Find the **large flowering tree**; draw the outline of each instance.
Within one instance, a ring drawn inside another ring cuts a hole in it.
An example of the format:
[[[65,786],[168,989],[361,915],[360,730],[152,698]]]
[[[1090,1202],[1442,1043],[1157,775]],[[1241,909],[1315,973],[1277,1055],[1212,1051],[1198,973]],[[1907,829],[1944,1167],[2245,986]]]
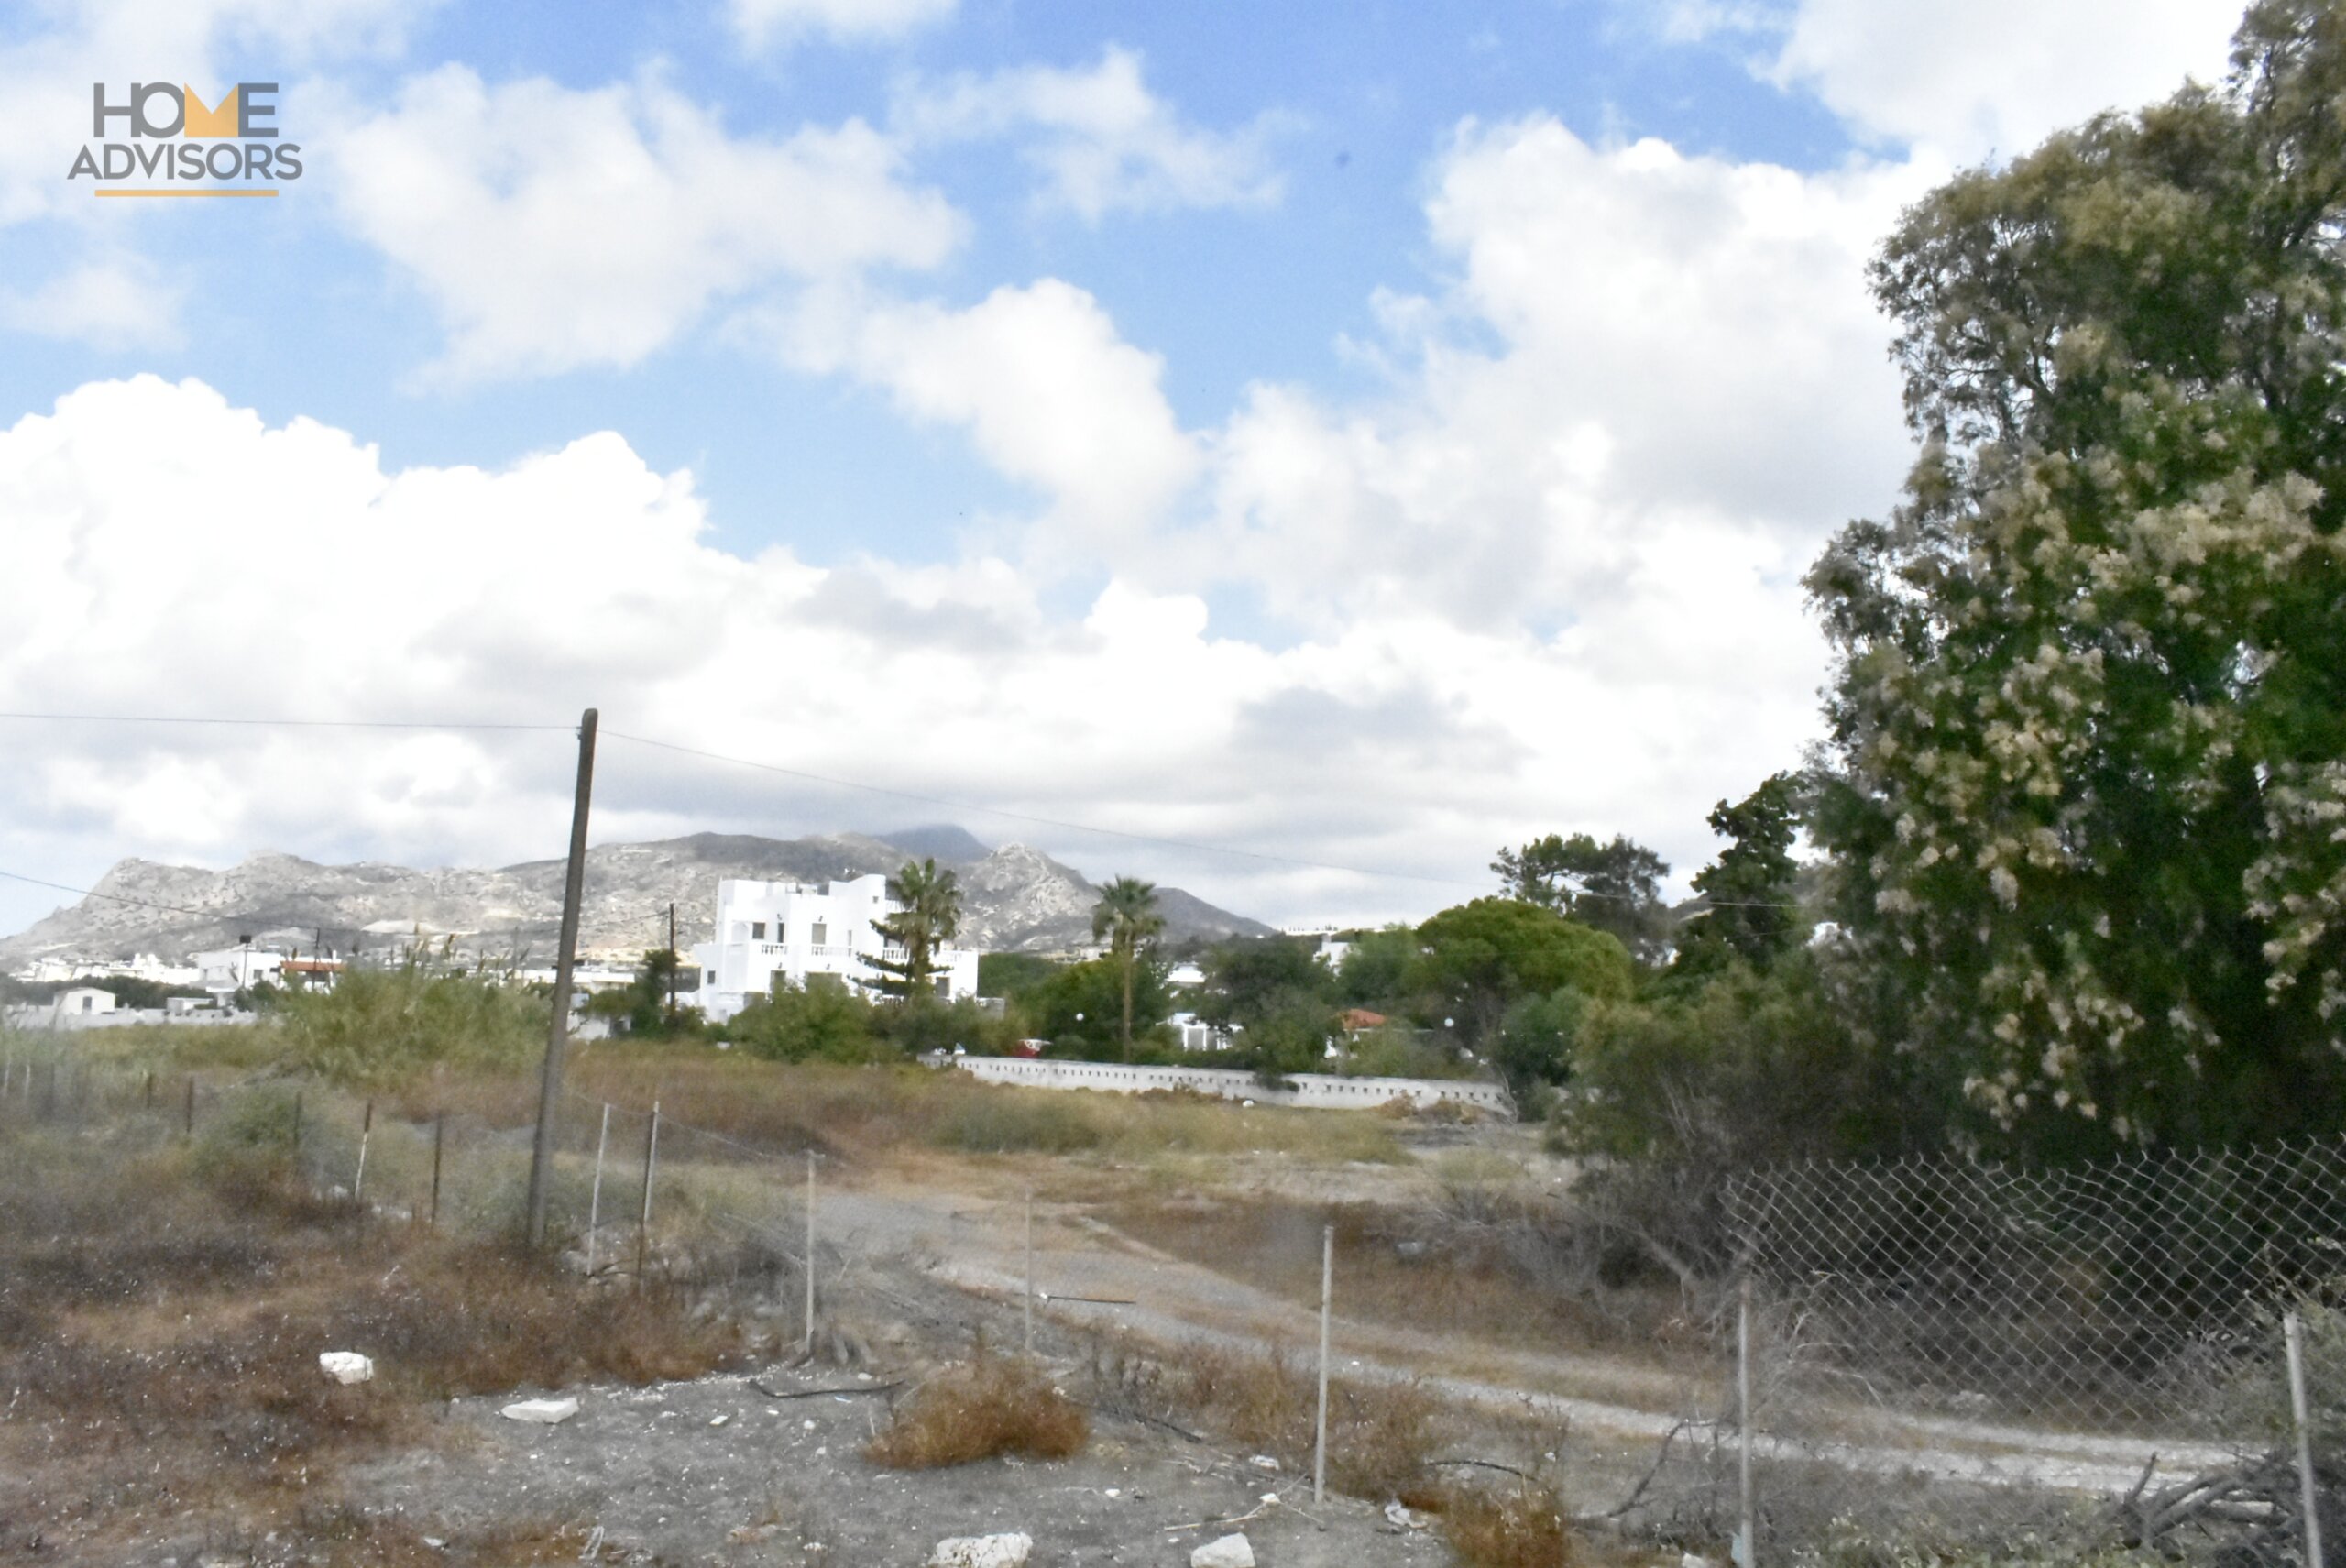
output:
[[[2061,134],[2007,167],[1964,173],[1909,212],[1875,265],[1876,293],[1894,319],[1920,455],[1898,511],[1846,528],[1813,569],[1809,587],[1840,657],[1828,704],[1830,774],[1815,828],[1837,866],[1836,909],[1881,1045],[1976,1112],[1980,1133],[2027,1148],[2246,1137],[2346,1125],[2346,10],[2315,0],[2273,0],[2248,12],[2226,82]]]

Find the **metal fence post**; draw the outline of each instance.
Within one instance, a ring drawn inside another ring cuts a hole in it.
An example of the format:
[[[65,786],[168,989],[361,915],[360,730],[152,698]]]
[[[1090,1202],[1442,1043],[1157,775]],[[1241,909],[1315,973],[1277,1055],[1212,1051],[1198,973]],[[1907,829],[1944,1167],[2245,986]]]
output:
[[[1326,1470],[1329,1389],[1330,1331],[1332,1293],[1332,1257],[1334,1228],[1332,1223],[1323,1228],[1323,1262],[1321,1300],[1317,1410],[1315,1436],[1313,1493],[1315,1505],[1324,1501]]]
[[[436,1230],[441,1198],[445,1118],[445,1112],[440,1112],[434,1118],[432,1174],[429,1208],[429,1224]]]
[[[1031,1186],[1026,1190],[1025,1203],[1025,1288],[1023,1304],[1025,1353],[1031,1357],[1034,1350],[1034,1329],[1033,1311],[1035,1290],[1033,1234],[1033,1192]]]
[[[635,1280],[635,1288],[641,1292],[647,1264],[648,1227],[652,1207],[658,1135],[661,1113],[659,1102],[655,1099],[652,1108],[647,1138],[641,1205],[640,1214]]]
[[[816,1155],[810,1148],[806,1156],[805,1317],[805,1345],[810,1356],[815,1343],[816,1318]]]
[[[590,1212],[586,1251],[587,1278],[591,1281],[596,1271],[599,1223],[599,1200],[612,1107],[604,1102],[590,1195]]]
[[[2324,1552],[2319,1512],[2319,1497],[2311,1452],[2310,1421],[2304,1371],[2301,1319],[2294,1309],[2284,1315],[2284,1332],[2296,1442],[2296,1457],[2301,1492],[2306,1568],[2324,1568]]]
[[[193,1126],[196,1099],[196,1080],[192,1074],[186,1078],[183,1119],[183,1132],[185,1136],[192,1138]]]
[[[363,1184],[370,1143],[373,1103],[370,1098],[366,1102],[362,1122],[362,1135],[358,1150],[352,1190],[353,1204],[363,1203]]]
[[[1750,1351],[1751,1283],[1748,1273],[1740,1282],[1738,1323],[1738,1365],[1739,1532],[1735,1544],[1735,1560],[1739,1568],[1756,1568],[1756,1543],[1752,1456]]]

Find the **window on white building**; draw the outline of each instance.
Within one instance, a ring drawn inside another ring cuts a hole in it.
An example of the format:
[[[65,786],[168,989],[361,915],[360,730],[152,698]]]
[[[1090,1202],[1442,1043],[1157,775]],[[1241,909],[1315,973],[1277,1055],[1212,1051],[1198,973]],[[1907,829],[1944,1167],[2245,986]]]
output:
[[[765,922],[752,922],[751,927],[751,940],[763,941],[765,935]]]
[[[828,927],[825,922],[818,921],[812,924],[811,941],[812,945],[818,947],[828,944]]]

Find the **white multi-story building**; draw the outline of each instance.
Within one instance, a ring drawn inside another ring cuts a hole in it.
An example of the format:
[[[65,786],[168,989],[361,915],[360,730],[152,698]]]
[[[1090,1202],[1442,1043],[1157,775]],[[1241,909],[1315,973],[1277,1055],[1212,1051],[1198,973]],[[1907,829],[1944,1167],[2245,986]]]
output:
[[[789,882],[721,880],[718,888],[715,940],[694,947],[693,955],[702,972],[699,1004],[712,1021],[732,1017],[753,997],[770,994],[778,978],[804,988],[810,976],[828,976],[876,994],[882,974],[867,961],[876,957],[902,960],[902,948],[883,938],[873,924],[898,910],[886,893],[886,878],[876,873],[848,882],[832,882],[822,888]],[[979,953],[945,947],[933,954],[938,994],[949,1000],[976,994]]]

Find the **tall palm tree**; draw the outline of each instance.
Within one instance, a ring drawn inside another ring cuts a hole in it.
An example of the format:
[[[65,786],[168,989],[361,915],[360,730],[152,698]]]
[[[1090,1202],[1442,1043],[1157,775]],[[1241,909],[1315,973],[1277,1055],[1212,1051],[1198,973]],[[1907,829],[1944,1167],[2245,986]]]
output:
[[[886,881],[886,893],[898,908],[887,917],[873,922],[874,929],[904,950],[901,960],[882,956],[869,961],[883,974],[880,989],[888,995],[916,997],[932,995],[936,951],[958,934],[961,895],[956,873],[950,868],[940,870],[932,857],[916,863],[908,861]]]
[[[1140,951],[1144,944],[1165,927],[1154,883],[1123,875],[1104,886],[1091,914],[1093,938],[1107,938],[1111,954],[1121,965],[1123,988],[1122,1051],[1128,1060],[1132,1040],[1135,981]]]

